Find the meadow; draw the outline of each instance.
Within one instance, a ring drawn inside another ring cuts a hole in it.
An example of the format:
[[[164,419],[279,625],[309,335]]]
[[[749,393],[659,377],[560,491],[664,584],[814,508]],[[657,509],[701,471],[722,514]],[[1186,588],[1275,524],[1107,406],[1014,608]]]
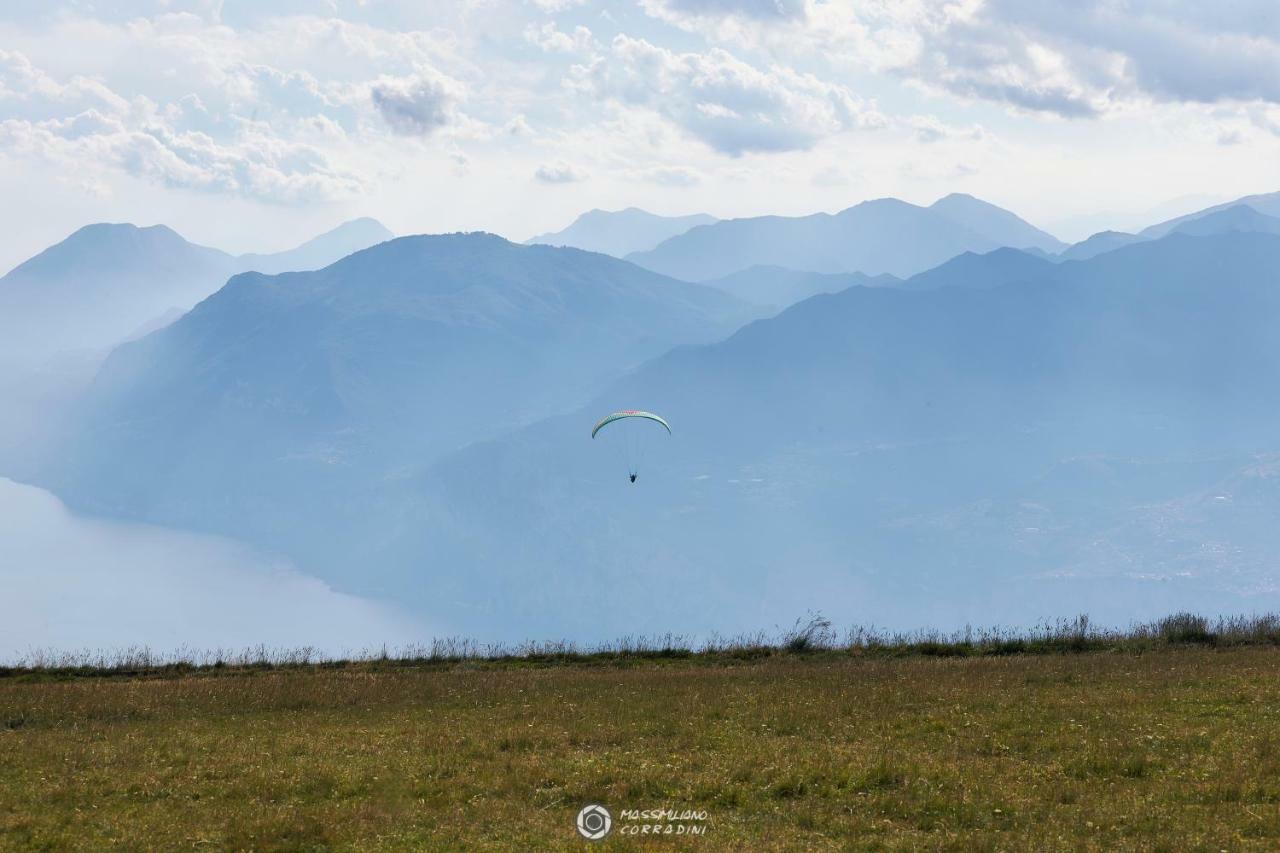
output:
[[[858,631],[837,640],[822,620],[812,620],[773,642],[726,642],[693,649],[672,641],[623,643],[607,648],[482,649],[461,645],[341,662],[260,654],[224,659],[33,659],[0,672],[0,849],[576,849],[592,845],[576,835],[574,816],[587,802],[605,804],[615,821],[601,848],[810,849],[1264,850],[1280,847],[1280,633],[1273,618],[1213,624],[1180,616],[1160,624],[1113,635],[1077,622],[1034,634],[885,637]],[[624,818],[623,810],[705,811],[701,835],[628,835],[647,820]]]

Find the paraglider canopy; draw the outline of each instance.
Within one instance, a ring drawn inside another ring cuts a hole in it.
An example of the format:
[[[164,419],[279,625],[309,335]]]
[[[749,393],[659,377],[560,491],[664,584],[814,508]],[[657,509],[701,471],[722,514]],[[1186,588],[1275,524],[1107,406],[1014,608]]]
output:
[[[664,418],[650,412],[635,410],[624,410],[608,415],[595,425],[591,434],[593,440],[601,429],[608,425],[617,421],[629,418],[638,418],[651,420],[663,426],[670,435],[671,431],[670,426]]]
[[[609,427],[603,440],[614,445],[626,461],[630,482],[635,483],[637,479],[639,464],[644,455],[648,439],[657,429],[655,423],[671,435],[671,427],[665,419],[651,412],[636,410],[625,410],[610,414],[597,423],[591,433],[593,441],[601,431]]]

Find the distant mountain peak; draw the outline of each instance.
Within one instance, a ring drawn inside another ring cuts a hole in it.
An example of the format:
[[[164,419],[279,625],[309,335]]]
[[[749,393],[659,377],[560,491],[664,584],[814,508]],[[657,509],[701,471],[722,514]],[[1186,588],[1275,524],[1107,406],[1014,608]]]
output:
[[[986,253],[967,251],[932,269],[916,275],[902,284],[902,288],[912,290],[946,288],[986,289],[1035,280],[1053,270],[1055,263],[1030,252],[1010,247],[1002,247]]]
[[[527,243],[571,247],[621,257],[637,252],[651,249],[664,241],[698,226],[717,222],[715,218],[703,213],[674,217],[661,216],[633,206],[617,211],[593,209],[579,216],[567,227],[557,232],[540,235],[530,239]]]
[[[228,260],[232,257],[218,250],[192,244],[166,225],[137,226],[131,223],[93,223],[81,227],[64,239],[14,268],[5,278],[14,280],[31,277],[107,276],[164,264],[179,265],[193,262],[197,256],[204,261]]]
[[[1059,260],[1083,260],[1137,243],[1161,239],[1176,235],[1194,237],[1222,235],[1234,232],[1251,232],[1280,235],[1280,194],[1274,194],[1272,214],[1258,209],[1255,205],[1266,207],[1273,196],[1259,195],[1220,205],[1148,228],[1137,234],[1114,231],[1101,231],[1068,248],[1059,255]]]
[[[1036,248],[1049,253],[1057,253],[1066,248],[1066,244],[1041,229],[1037,228],[1010,211],[999,206],[965,193],[953,192],[935,201],[929,209],[988,236],[999,236],[998,242],[1016,249]]]
[[[394,234],[376,220],[368,217],[361,217],[343,223],[290,250],[272,254],[250,254],[239,257],[239,267],[266,273],[275,273],[287,271],[303,271],[323,268],[353,253],[394,238]]]
[[[86,224],[69,235],[68,239],[80,236],[97,235],[101,234],[108,235],[112,234],[147,233],[176,237],[181,237],[173,229],[166,225],[160,224],[141,226],[127,222],[116,223],[106,222]]]
[[[174,308],[187,309],[210,295],[237,273],[251,269],[266,273],[323,268],[343,257],[394,236],[375,220],[363,217],[343,224],[292,250],[276,254],[234,256],[222,251],[191,243],[169,226],[125,223],[94,223],[83,227],[13,269],[0,282],[0,337],[19,342],[32,353],[110,347],[128,338]]]
[[[182,246],[193,245],[169,226],[161,224],[141,226],[130,223],[91,223],[76,230],[60,243],[50,248],[65,247],[99,247],[129,245],[137,245],[140,241],[156,246]]]
[[[1280,191],[1250,195],[1212,206],[1150,226],[1139,232],[1139,236],[1150,239],[1157,239],[1167,234],[1185,223],[1240,206],[1247,206],[1255,212],[1270,217],[1280,217]]]
[[[838,215],[860,210],[881,209],[917,209],[917,206],[897,198],[891,197],[880,197],[862,201],[840,211]]]
[[[332,238],[338,235],[358,233],[363,236],[381,237],[381,242],[396,236],[380,222],[372,217],[360,217],[346,221],[301,245],[306,246],[328,238]]]

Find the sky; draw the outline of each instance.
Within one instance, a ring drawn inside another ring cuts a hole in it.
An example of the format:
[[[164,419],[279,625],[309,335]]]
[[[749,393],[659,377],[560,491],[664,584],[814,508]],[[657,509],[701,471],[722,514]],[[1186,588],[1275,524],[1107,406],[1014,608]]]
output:
[[[586,209],[638,206],[666,215],[706,212],[721,217],[834,211],[882,195],[925,204],[951,191],[967,192],[1004,206],[1069,240],[1104,227],[1131,227],[1228,198],[1280,188],[1280,6],[1272,0],[937,0],[105,0],[82,2],[7,0],[0,14],[0,259],[4,270],[92,220],[169,224],[191,240],[235,252],[280,250],[354,216],[373,215],[399,234],[486,229],[517,240],[562,227]]]

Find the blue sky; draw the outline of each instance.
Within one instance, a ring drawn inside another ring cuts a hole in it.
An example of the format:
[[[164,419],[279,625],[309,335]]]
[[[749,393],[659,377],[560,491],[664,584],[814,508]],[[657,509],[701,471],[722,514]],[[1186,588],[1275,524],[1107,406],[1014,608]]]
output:
[[[0,12],[0,191],[8,201],[0,212],[0,266],[8,267],[88,221],[166,222],[191,239],[238,251],[277,249],[356,215],[375,215],[398,233],[485,228],[518,239],[561,227],[584,209],[642,206],[660,213],[730,216],[834,210],[885,194],[923,203],[955,190],[999,202],[1071,239],[1101,227],[1131,227],[1166,201],[1183,206],[1280,188],[1280,11],[1274,0],[1083,2],[996,0],[842,2],[815,0],[126,0],[88,3],[10,0]]]

